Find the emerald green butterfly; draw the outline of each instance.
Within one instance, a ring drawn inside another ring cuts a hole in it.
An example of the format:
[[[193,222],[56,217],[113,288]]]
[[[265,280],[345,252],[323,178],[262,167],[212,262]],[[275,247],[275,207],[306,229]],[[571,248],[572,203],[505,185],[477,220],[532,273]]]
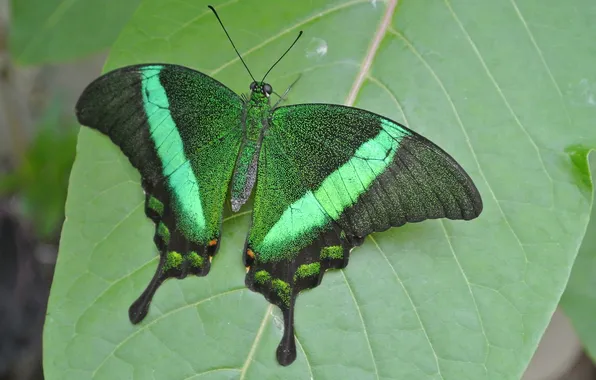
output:
[[[128,310],[131,323],[138,323],[146,316],[152,298],[160,284],[172,277],[181,279],[189,275],[206,276],[220,242],[223,208],[229,190],[232,210],[237,212],[255,190],[252,224],[245,246],[243,258],[247,270],[246,285],[280,308],[284,316],[284,334],[277,351],[278,362],[286,366],[296,359],[293,321],[295,301],[300,291],[318,286],[326,270],[346,267],[351,249],[361,244],[367,235],[406,223],[438,218],[471,220],[482,212],[482,199],[470,178],[454,159],[433,143],[397,122],[365,110],[333,104],[271,105],[272,85],[252,79],[249,96],[239,96],[215,79],[186,67],[168,64],[145,64],[121,68],[101,76],[85,89],[76,106],[79,123],[105,133],[123,152],[140,172],[146,197],[145,213],[156,224],[154,240],[161,256],[155,275],[146,289]]]

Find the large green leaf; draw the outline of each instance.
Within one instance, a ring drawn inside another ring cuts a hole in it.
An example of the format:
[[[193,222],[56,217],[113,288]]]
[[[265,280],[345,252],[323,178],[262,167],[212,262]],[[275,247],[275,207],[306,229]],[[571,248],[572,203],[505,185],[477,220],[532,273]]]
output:
[[[594,361],[596,361],[596,331],[594,328],[594,323],[596,316],[596,268],[596,206],[592,210],[590,222],[587,228],[586,235],[576,260],[574,264],[571,276],[560,303],[566,314],[570,319],[587,351]],[[592,165],[592,174],[596,173],[596,155],[592,154],[589,159]]]
[[[9,39],[9,44],[13,59],[22,64],[37,64],[51,62],[58,62],[83,56],[109,47],[113,44],[134,11],[138,6],[141,0],[11,0],[12,18]]]
[[[353,253],[347,270],[327,273],[321,286],[300,296],[297,305],[298,360],[286,369],[275,363],[275,347],[281,336],[280,314],[259,295],[244,288],[241,255],[249,218],[247,211],[226,218],[221,249],[207,277],[168,282],[160,289],[145,322],[135,327],[128,322],[127,308],[148,282],[157,264],[152,225],[144,216],[138,175],[110,140],[88,129],[82,129],[72,175],[61,248],[50,301],[44,341],[46,379],[221,379],[226,378],[341,379],[518,379],[527,364],[565,286],[588,221],[592,190],[586,158],[588,148],[596,146],[596,52],[593,48],[596,8],[589,0],[481,1],[349,1],[335,0],[289,1],[213,1],[254,74],[264,73],[302,28],[306,35],[269,78],[275,89],[282,90],[302,72],[302,78],[290,94],[290,102],[321,101],[354,104],[405,122],[452,153],[477,183],[485,203],[485,212],[473,222],[428,221],[373,235]],[[113,48],[107,70],[126,64],[156,61],[177,62],[209,73],[239,92],[247,91],[250,80],[203,0],[145,0]]]

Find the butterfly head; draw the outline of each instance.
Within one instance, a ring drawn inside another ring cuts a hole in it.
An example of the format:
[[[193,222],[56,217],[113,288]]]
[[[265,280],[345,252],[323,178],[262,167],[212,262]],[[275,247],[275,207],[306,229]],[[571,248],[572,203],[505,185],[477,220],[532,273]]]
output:
[[[270,84],[262,82],[253,81],[250,86],[250,91],[251,89],[252,94],[258,94],[264,96],[268,98],[273,92],[272,86]]]

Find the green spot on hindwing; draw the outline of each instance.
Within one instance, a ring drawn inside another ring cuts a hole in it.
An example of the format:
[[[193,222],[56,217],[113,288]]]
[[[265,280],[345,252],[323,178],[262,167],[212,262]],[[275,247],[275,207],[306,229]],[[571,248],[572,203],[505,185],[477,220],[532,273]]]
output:
[[[262,285],[264,285],[270,282],[271,282],[271,276],[268,272],[264,270],[260,270],[255,273],[254,278],[255,283]]]
[[[285,304],[289,306],[291,297],[291,290],[290,285],[286,282],[282,280],[278,279],[273,279],[271,283],[274,290],[278,296]]]
[[[330,246],[328,247],[324,247],[321,251],[320,258],[323,259],[343,259],[344,257],[343,248],[340,246]]]
[[[190,264],[191,266],[196,268],[200,268],[203,266],[204,262],[205,259],[196,253],[197,252],[191,251],[193,252],[190,252],[186,258],[186,259]]]
[[[156,198],[152,196],[149,199],[149,205],[148,203],[149,208],[158,214],[159,216],[163,216],[163,214],[164,206],[162,202]]]
[[[170,238],[170,232],[167,226],[162,222],[160,222],[158,226],[157,233],[158,235],[166,245],[169,244]]]
[[[201,202],[199,185],[190,163],[184,152],[184,144],[175,122],[170,112],[168,96],[160,81],[160,73],[163,68],[162,66],[150,66],[142,72],[142,93],[143,103],[149,124],[150,134],[162,165],[163,175],[167,179],[167,183],[174,196],[174,210],[179,218],[181,231],[186,237],[198,242],[206,242],[205,231],[206,223]]]
[[[304,278],[314,276],[319,274],[321,269],[319,261],[314,263],[308,264],[304,264],[298,267],[294,277],[295,280],[299,278]]]
[[[167,255],[166,260],[163,267],[163,272],[167,271],[171,269],[180,269],[183,259],[181,254],[175,251],[171,251],[167,253]]]

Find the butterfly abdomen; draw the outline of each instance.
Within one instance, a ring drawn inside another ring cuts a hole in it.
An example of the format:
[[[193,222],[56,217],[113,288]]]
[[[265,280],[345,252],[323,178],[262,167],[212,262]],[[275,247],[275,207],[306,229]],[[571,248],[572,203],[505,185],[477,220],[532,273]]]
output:
[[[268,119],[271,111],[271,107],[266,99],[251,96],[251,99],[245,103],[242,122],[244,131],[244,139],[236,163],[234,173],[232,178],[231,195],[231,201],[232,209],[235,213],[248,199],[256,181],[258,161],[263,134],[267,127],[268,123]]]
[[[260,148],[259,144],[255,141],[247,140],[243,145],[237,159],[233,177],[232,179],[231,200],[232,209],[234,212],[238,211],[243,204],[247,201],[256,180],[257,165],[258,159],[258,155]]]

